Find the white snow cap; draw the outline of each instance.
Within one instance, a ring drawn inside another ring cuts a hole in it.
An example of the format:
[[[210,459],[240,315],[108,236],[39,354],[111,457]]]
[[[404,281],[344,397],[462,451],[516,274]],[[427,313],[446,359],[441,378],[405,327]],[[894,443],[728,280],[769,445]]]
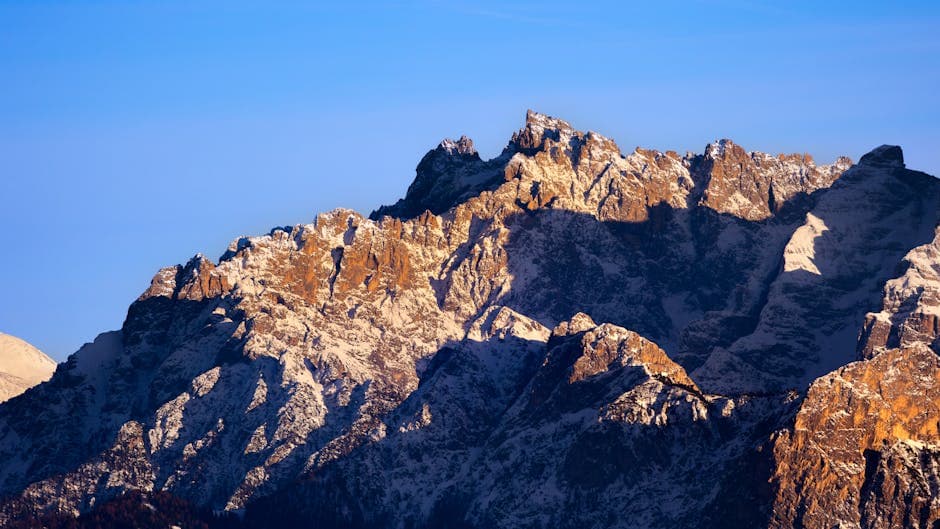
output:
[[[0,333],[0,372],[15,376],[36,383],[47,380],[55,369],[56,362],[26,341],[8,334]]]

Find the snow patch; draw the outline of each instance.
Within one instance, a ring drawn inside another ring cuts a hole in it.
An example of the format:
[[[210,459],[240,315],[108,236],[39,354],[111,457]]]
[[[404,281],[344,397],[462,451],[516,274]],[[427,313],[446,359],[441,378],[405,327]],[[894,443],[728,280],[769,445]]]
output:
[[[817,258],[815,245],[816,239],[829,229],[823,220],[811,213],[806,214],[806,223],[795,231],[784,251],[784,272],[803,270],[816,275],[822,275],[816,263]]]

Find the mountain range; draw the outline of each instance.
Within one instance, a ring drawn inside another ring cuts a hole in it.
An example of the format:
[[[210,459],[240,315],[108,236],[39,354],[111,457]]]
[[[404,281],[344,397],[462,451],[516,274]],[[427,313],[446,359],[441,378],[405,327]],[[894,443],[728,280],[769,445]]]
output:
[[[905,167],[901,148],[884,145],[861,157],[819,164],[808,154],[774,155],[748,151],[730,140],[715,141],[698,154],[637,149],[626,154],[608,137],[575,129],[565,121],[530,111],[496,158],[483,161],[470,139],[445,140],[423,157],[405,197],[366,216],[343,208],[319,215],[309,224],[274,228],[267,235],[238,238],[217,261],[198,254],[185,264],[162,268],[131,306],[121,330],[103,333],[59,365],[51,379],[0,407],[0,524],[41,524],[44,517],[86,516],[120,500],[166,494],[198,509],[235,513],[237,522],[255,527],[611,527],[934,528],[940,524],[940,256],[940,180]]]

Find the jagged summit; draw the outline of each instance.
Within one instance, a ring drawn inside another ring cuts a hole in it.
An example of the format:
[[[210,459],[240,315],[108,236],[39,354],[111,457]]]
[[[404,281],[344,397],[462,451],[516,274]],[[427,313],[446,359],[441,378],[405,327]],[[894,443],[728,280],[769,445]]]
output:
[[[478,153],[475,148],[471,139],[464,135],[463,135],[456,141],[446,138],[439,144],[438,148],[443,150],[451,155],[466,155],[471,156]]]
[[[513,134],[506,150],[521,152],[533,152],[545,148],[545,139],[550,139],[563,145],[567,145],[571,140],[579,134],[568,122],[539,113],[532,110],[527,110],[524,128]]]
[[[704,152],[704,157],[715,158],[719,158],[725,155],[728,150],[737,147],[731,139],[725,138],[714,141],[707,145]]]
[[[880,506],[915,515],[929,527],[940,515],[918,475],[935,476],[939,451],[933,402],[940,380],[940,300],[940,181],[900,166],[901,152],[881,147],[854,168],[845,157],[824,165],[803,154],[769,155],[720,140],[689,156],[638,148],[627,155],[601,134],[579,132],[562,120],[531,112],[500,157],[483,161],[468,138],[443,141],[421,160],[405,198],[366,217],[345,208],[318,215],[314,221],[235,240],[217,264],[199,255],[185,264],[163,268],[129,309],[122,330],[103,334],[69,358],[50,380],[0,408],[0,525],[32,513],[79,514],[129,490],[166,491],[204,508],[240,511],[263,527],[517,527],[654,528],[677,527],[879,527]],[[832,482],[850,487],[830,494]]]
[[[861,157],[859,164],[880,167],[892,167],[905,168],[903,152],[900,146],[888,145],[881,145]]]
[[[496,188],[507,178],[506,174],[516,154],[532,157],[539,152],[547,152],[556,147],[567,153],[579,152],[589,140],[619,156],[619,149],[613,142],[598,134],[591,132],[586,134],[577,131],[566,121],[528,110],[524,127],[514,133],[500,155],[488,161],[481,160],[470,139],[463,135],[458,142],[447,138],[423,157],[416,170],[416,176],[403,198],[394,204],[380,207],[369,216],[374,220],[386,215],[406,219],[416,217],[425,211],[440,214],[471,197]]]
[[[527,109],[525,123],[527,128],[534,130],[551,130],[559,133],[565,131],[573,133],[575,132],[573,128],[567,121],[538,112],[531,109]]]
[[[419,163],[416,169],[416,177],[408,189],[405,197],[394,204],[380,207],[369,216],[375,220],[383,216],[390,216],[402,218],[413,218],[429,210],[433,213],[439,214],[472,195],[497,184],[501,178],[500,169],[502,158],[484,162],[480,157],[471,140],[465,136],[461,136],[459,140],[444,139],[436,148],[428,152]]]
[[[599,183],[593,180],[600,172],[603,182],[622,189],[619,193],[622,201],[638,201],[624,220],[635,220],[645,217],[644,209],[661,202],[677,207],[694,206],[687,201],[702,196],[702,204],[721,212],[752,220],[764,219],[774,215],[789,200],[827,186],[852,164],[850,159],[841,156],[834,164],[817,165],[810,155],[771,155],[759,152],[749,152],[728,138],[706,145],[704,154],[681,157],[672,151],[666,153],[638,148],[625,156],[614,141],[594,132],[580,132],[564,120],[528,110],[524,127],[513,134],[506,147],[498,157],[487,161],[481,160],[469,139],[447,140],[424,156],[416,171],[416,177],[404,197],[395,204],[381,207],[369,215],[373,220],[386,216],[411,219],[427,211],[440,214],[487,191],[491,192],[540,167],[541,174],[527,183],[520,180],[514,200],[528,208],[557,207],[583,209],[584,193],[591,194]],[[663,179],[654,185],[644,182],[630,183],[646,170]],[[603,210],[594,214],[607,215]]]

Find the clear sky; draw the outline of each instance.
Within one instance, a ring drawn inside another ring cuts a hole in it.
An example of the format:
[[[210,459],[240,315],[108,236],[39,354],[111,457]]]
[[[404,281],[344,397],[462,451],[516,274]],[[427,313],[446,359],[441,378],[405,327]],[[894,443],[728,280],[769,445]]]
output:
[[[99,332],[120,328],[128,306],[148,285],[157,268],[184,261],[197,252],[217,257],[238,235],[266,233],[271,227],[311,221],[316,213],[344,205],[366,213],[403,195],[420,157],[443,138],[469,134],[485,157],[499,153],[530,107],[613,137],[626,152],[637,146],[699,152],[712,140],[727,136],[752,151],[808,152],[824,163],[843,153],[855,158],[883,142],[903,145],[909,167],[940,175],[940,6],[938,2],[762,2],[749,0],[706,2],[379,2],[141,1],[86,1],[0,0],[0,331],[18,335],[61,360]]]

